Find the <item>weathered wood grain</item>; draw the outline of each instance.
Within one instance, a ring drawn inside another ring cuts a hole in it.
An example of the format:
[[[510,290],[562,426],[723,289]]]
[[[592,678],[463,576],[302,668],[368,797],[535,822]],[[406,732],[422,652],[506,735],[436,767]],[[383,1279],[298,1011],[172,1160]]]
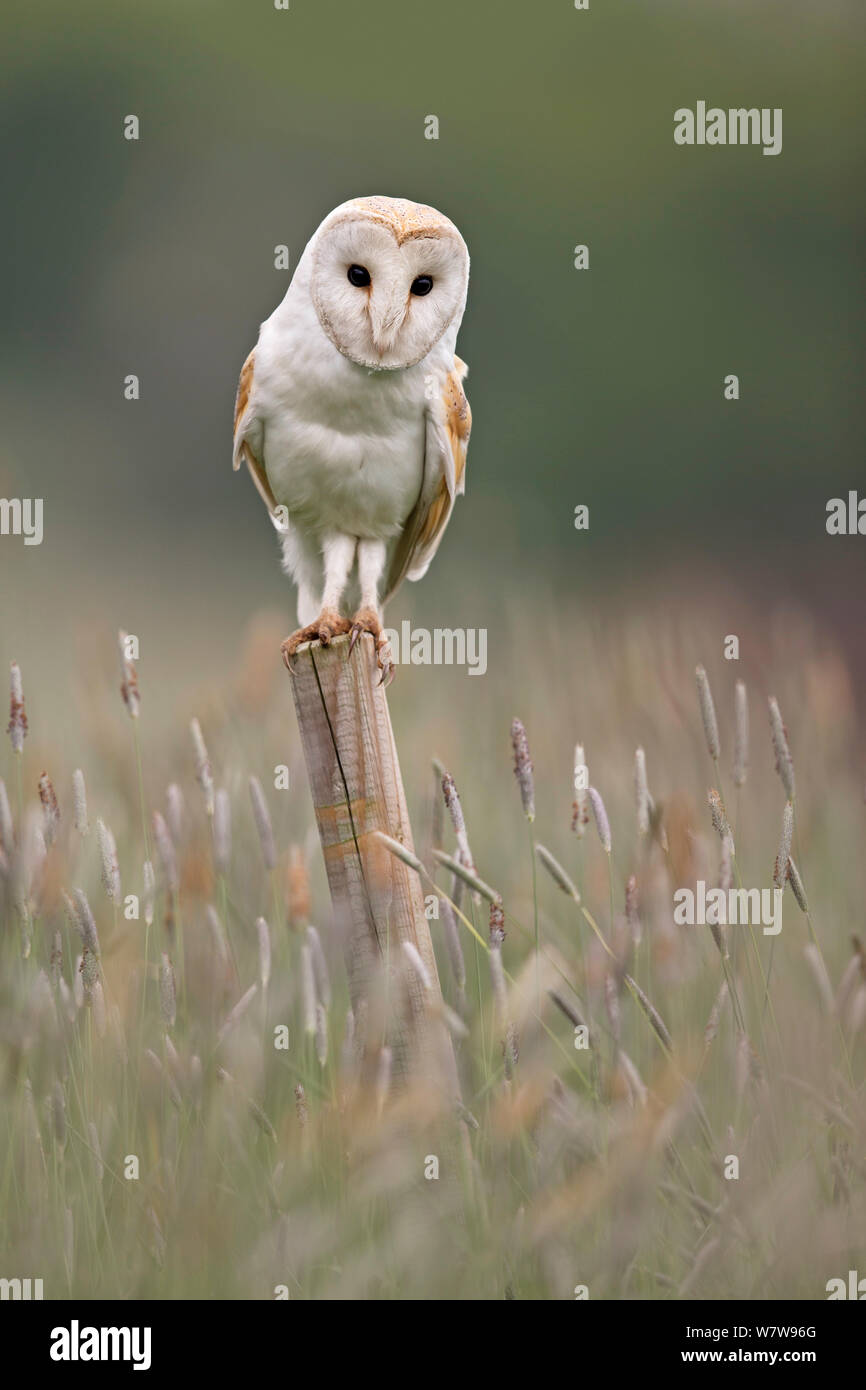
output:
[[[372,637],[365,634],[349,657],[349,637],[340,637],[325,649],[317,643],[304,645],[295,656],[292,688],[333,906],[335,928],[344,948],[355,1020],[365,1019],[371,1033],[365,1042],[370,1063],[384,1041],[393,1049],[395,1082],[410,1074],[434,1077],[456,1096],[457,1084],[452,1044],[440,1020],[441,992],[421,885],[416,873],[384,849],[374,834],[380,830],[413,849],[413,840],[385,692],[380,684]],[[427,969],[433,988],[426,991],[406,962],[402,942],[414,943]]]

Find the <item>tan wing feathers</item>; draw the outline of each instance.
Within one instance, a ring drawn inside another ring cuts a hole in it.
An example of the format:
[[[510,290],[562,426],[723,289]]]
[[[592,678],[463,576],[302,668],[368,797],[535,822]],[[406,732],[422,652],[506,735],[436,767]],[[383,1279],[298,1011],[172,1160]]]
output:
[[[248,407],[253,383],[254,362],[255,350],[253,349],[248,356],[241,369],[236,396],[234,412],[234,434],[236,447],[238,444],[238,433],[241,420]],[[236,448],[233,464],[236,471],[240,466],[239,449]]]
[[[417,504],[407,521],[391,561],[383,601],[394,593],[404,578],[419,579],[426,571],[440,542],[451,513],[454,499],[441,468],[438,479],[427,475],[434,465],[429,455],[429,426],[428,429],[428,455],[425,459],[425,477]],[[465,362],[455,356],[455,367],[446,377],[441,397],[445,441],[450,449],[454,471],[454,496],[465,491],[465,468],[471,424],[471,412],[460,382],[467,370]]]
[[[245,435],[245,428],[248,422],[247,416],[253,388],[255,349],[248,356],[241,370],[236,397],[234,415],[234,433],[233,468],[238,471],[242,460],[246,462],[251,477],[262,499],[272,515],[276,510],[278,505],[268,481],[264,466],[256,456],[249,440]]]
[[[454,463],[455,477],[455,495],[465,492],[465,469],[471,424],[471,413],[468,401],[462,389],[461,379],[467,372],[466,364],[455,357],[455,369],[447,376],[442,396],[445,413],[445,428]],[[448,493],[447,486],[443,478],[423,522],[414,553],[409,565],[410,574],[415,565],[417,556],[419,562],[423,552],[436,540],[449,518],[452,503]]]

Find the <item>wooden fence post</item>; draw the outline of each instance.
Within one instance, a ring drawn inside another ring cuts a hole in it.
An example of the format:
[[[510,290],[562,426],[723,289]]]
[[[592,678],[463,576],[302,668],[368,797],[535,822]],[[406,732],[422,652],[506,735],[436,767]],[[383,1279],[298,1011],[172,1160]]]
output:
[[[412,849],[412,835],[384,687],[380,685],[373,638],[365,633],[350,656],[348,636],[337,637],[327,648],[312,642],[301,647],[293,660],[292,689],[333,907],[335,926],[342,939],[355,1019],[368,1018],[374,1036],[366,1038],[368,1075],[383,1041],[392,1048],[395,1085],[404,1084],[409,1075],[434,1079],[454,1102],[458,1099],[457,1072],[451,1040],[441,1020],[441,991],[419,875],[386,850],[375,834],[380,830]],[[416,946],[433,987],[427,990],[407,961],[403,942]],[[386,1017],[381,1017],[384,996]]]

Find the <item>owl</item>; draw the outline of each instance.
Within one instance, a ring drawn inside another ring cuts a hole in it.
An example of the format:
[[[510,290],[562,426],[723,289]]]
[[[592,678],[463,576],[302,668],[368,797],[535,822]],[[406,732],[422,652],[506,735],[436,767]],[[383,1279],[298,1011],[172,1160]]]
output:
[[[284,569],[297,585],[299,627],[281,646],[287,667],[300,644],[312,640],[327,646],[336,635],[351,632],[350,652],[363,631],[373,634],[382,682],[393,677],[393,661],[383,630],[383,606],[404,580],[423,577],[440,543],[457,495],[463,494],[471,415],[461,382],[468,369],[454,351],[467,297],[469,258],[464,240],[452,222],[433,208],[402,199],[374,196],[349,200],[327,215],[306,247],[282,302],[261,326],[258,341],[242,368],[235,406],[233,467],[245,464],[280,534]]]

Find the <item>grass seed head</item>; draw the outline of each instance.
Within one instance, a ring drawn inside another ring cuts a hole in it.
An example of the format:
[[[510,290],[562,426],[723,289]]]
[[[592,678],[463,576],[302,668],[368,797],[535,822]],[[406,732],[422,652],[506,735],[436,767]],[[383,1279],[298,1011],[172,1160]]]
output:
[[[197,718],[193,718],[190,727],[193,740],[197,779],[204,795],[206,813],[211,817],[214,812],[214,785],[210,761],[200,725]]]
[[[75,828],[78,834],[84,839],[89,833],[89,825],[87,807],[86,787],[84,775],[82,769],[76,769],[73,774],[72,782],[73,802],[73,816]]]
[[[259,916],[256,921],[256,927],[258,946],[260,980],[263,990],[267,988],[271,973],[271,946],[269,928],[266,919]]]
[[[719,878],[719,886],[726,894],[733,885],[734,880],[733,869],[733,861],[731,851],[731,840],[726,836],[722,841]]]
[[[633,943],[638,946],[642,938],[642,926],[639,908],[639,898],[637,876],[632,872],[626,881],[625,894],[625,906],[626,918],[630,931]]]
[[[376,832],[377,838],[390,853],[417,872],[421,872],[423,866],[419,858],[405,845],[382,832]]]
[[[773,881],[776,888],[784,888],[787,877],[793,831],[793,808],[792,801],[787,801],[784,809],[780,842],[774,867]]]
[[[435,783],[435,787],[433,795],[432,806],[431,840],[433,847],[443,848],[444,817],[443,810],[443,798],[439,795],[443,788],[443,779],[447,775],[444,767],[435,757],[432,761]]]
[[[159,993],[160,1011],[164,1024],[167,1029],[173,1028],[176,1020],[176,986],[174,970],[170,959],[167,953],[163,952],[161,956],[159,976]]]
[[[657,1035],[669,1052],[673,1051],[673,1041],[668,1028],[661,1016],[646,994],[631,975],[625,974],[623,979],[634,995],[649,1020]]]
[[[98,957],[100,953],[98,936],[94,917],[85,893],[80,888],[74,890],[71,899],[64,893],[67,912],[69,919],[80,935],[84,947]]]
[[[5,783],[0,778],[0,846],[7,856],[11,856],[14,850],[14,830],[11,810]]]
[[[139,715],[140,703],[137,672],[133,661],[128,654],[129,646],[129,640],[127,634],[121,630],[119,634],[119,642],[122,678],[120,687],[122,698],[131,718],[137,719]]]
[[[20,668],[16,662],[12,662],[10,669],[10,716],[7,732],[9,733],[13,752],[20,755],[23,750],[24,739],[27,735],[29,726],[25,708],[22,680]]]
[[[747,693],[744,682],[740,680],[735,685],[735,748],[733,777],[734,785],[740,787],[745,784],[747,776],[749,749],[749,722]]]
[[[725,807],[718,789],[712,788],[708,792],[708,801],[713,825],[723,842],[727,841],[731,854],[734,855],[734,842]]]
[[[793,763],[788,743],[787,734],[776,698],[771,696],[768,701],[768,707],[772,741],[775,754],[775,765],[789,801],[793,801],[795,797],[795,783]]]
[[[530,755],[526,732],[523,724],[518,718],[514,718],[511,727],[511,738],[514,756],[514,770],[519,786],[524,813],[530,822],[535,820],[533,765]]]
[[[471,872],[475,872],[475,866],[468,839],[462,807],[459,795],[453,778],[448,772],[444,772],[441,781],[444,803],[449,813],[457,842],[458,858]]]
[[[500,950],[506,935],[504,928],[504,913],[501,901],[498,897],[495,901],[491,901],[489,919],[489,934],[491,949]]]
[[[537,857],[561,890],[577,904],[581,902],[580,894],[576,886],[560,863],[546,847],[539,843],[535,847]]]
[[[97,839],[100,855],[102,881],[109,899],[118,904],[121,898],[121,883],[117,851],[114,837],[111,831],[101,818],[97,820]]]
[[[299,1123],[302,1129],[307,1125],[308,1119],[308,1110],[305,1089],[302,1083],[296,1083],[294,1090],[296,1105],[296,1112]]]
[[[696,670],[696,679],[700,708],[708,749],[714,762],[718,762],[720,754],[720,745],[718,725],[714,703],[706,671],[703,665],[697,665]]]
[[[572,808],[572,830],[580,840],[584,837],[589,820],[588,791],[587,783],[588,773],[583,745],[577,744],[574,751],[573,784],[574,798]]]
[[[612,845],[611,832],[607,814],[602,797],[595,787],[589,787],[589,798],[592,809],[598,835],[603,848],[608,855],[612,852]]]
[[[82,954],[80,969],[80,975],[83,992],[83,998],[85,1005],[89,1007],[92,1003],[93,994],[100,980],[100,974],[99,959],[92,951],[85,947]]]
[[[499,899],[500,895],[484,881],[455,858],[440,851],[433,851],[433,857],[436,862],[451,870],[454,875],[482,898],[492,902]]]
[[[648,786],[645,753],[643,747],[638,747],[635,752],[634,773],[634,784],[635,790],[638,834],[642,837],[648,833],[650,826],[650,799]]]
[[[789,855],[787,866],[787,877],[796,901],[804,914],[808,914],[809,908],[804,886],[795,862]]]
[[[728,998],[728,987],[727,980],[723,980],[711,1010],[704,1032],[704,1040],[705,1046],[709,1046],[717,1034],[724,1006]]]
[[[47,773],[43,772],[39,780],[38,789],[43,812],[43,833],[45,841],[47,847],[51,847],[55,841],[61,816],[56,794],[51,780]]]

